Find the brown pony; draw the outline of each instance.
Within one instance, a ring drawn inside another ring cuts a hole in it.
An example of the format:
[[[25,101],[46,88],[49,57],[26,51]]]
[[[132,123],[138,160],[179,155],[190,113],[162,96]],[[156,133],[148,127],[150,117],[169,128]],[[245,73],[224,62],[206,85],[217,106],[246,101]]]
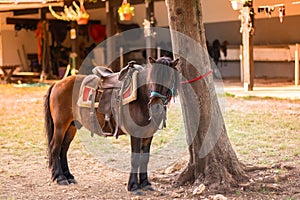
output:
[[[115,109],[113,115],[119,115],[114,118],[119,119],[118,123],[123,132],[130,134],[131,140],[131,170],[127,188],[129,191],[133,191],[137,194],[141,193],[140,189],[154,190],[148,180],[147,170],[150,148],[153,135],[158,129],[165,126],[166,106],[169,102],[172,96],[174,96],[178,82],[178,74],[175,69],[178,59],[174,61],[167,57],[163,57],[156,60],[149,58],[150,64],[139,72],[137,76],[138,87],[137,90],[137,99],[119,109]],[[77,183],[70,171],[68,166],[67,153],[69,146],[75,135],[78,126],[81,122],[75,120],[74,115],[78,99],[80,86],[85,76],[81,75],[71,76],[59,81],[51,86],[48,90],[44,100],[45,122],[46,132],[48,141],[49,167],[52,173],[52,181],[56,180],[58,184],[63,185],[73,184]],[[97,113],[99,123],[105,131],[111,131],[105,125],[104,120],[105,116]]]

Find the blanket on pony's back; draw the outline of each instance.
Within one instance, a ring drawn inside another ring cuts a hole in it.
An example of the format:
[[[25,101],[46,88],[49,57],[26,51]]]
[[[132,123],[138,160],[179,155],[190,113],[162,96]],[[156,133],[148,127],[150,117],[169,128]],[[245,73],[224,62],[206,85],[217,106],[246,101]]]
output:
[[[100,66],[93,68],[93,74],[86,76],[82,82],[79,93],[79,98],[77,102],[76,120],[84,127],[91,131],[91,135],[97,134],[103,136],[113,136],[118,137],[118,135],[123,133],[118,126],[118,121],[119,117],[117,113],[112,114],[113,107],[120,107],[137,99],[137,74],[143,67],[136,64],[132,61],[118,73],[114,73],[108,68]]]

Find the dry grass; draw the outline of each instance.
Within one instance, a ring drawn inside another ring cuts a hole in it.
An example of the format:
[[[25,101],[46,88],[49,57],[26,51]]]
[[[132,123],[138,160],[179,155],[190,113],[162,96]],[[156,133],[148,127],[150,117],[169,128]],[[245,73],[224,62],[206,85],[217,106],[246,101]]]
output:
[[[229,136],[233,145],[241,159],[247,162],[259,164],[270,164],[276,161],[281,160],[285,161],[299,158],[300,154],[300,141],[299,137],[300,131],[300,106],[298,102],[264,99],[251,99],[249,100],[227,97],[225,118]],[[38,153],[44,153],[45,141],[43,122],[43,97],[48,87],[15,88],[13,85],[0,85],[0,139],[1,151],[5,151],[17,155],[21,155],[25,151],[30,151]],[[155,136],[153,144],[154,149],[159,149],[174,139],[176,135],[183,132],[182,119],[177,119],[181,112],[178,105],[172,104],[168,114],[168,128],[159,132]],[[108,139],[113,145],[121,145],[129,151],[128,144],[128,137],[121,137],[120,140]],[[85,135],[89,138],[89,133]]]
[[[0,85],[0,139],[1,149],[6,148],[6,146],[12,146],[16,149],[25,150],[41,150],[44,144],[43,121],[43,111],[42,107],[43,95],[46,91],[46,87],[34,88],[15,88],[11,85]],[[19,152],[15,151],[16,155]]]
[[[2,192],[6,196],[19,197],[23,195],[29,198],[33,198],[37,195],[42,198],[55,197],[63,194],[62,190],[53,186],[49,186],[47,168],[45,138],[43,120],[43,97],[48,87],[16,88],[11,85],[0,85],[0,200]],[[245,163],[250,163],[256,165],[265,164],[270,165],[274,163],[285,162],[291,163],[295,166],[300,163],[300,103],[292,101],[267,99],[239,99],[231,97],[226,97],[226,111],[224,115],[229,136],[233,146],[241,160]],[[84,193],[86,189],[83,185],[64,190],[73,194],[72,190],[80,190],[82,194],[107,194],[109,199],[121,193],[114,193],[109,187],[117,181],[121,186],[126,180],[126,175],[113,172],[107,172],[94,162],[84,151],[82,147],[82,135],[78,134],[71,146],[70,157],[71,167],[84,184],[90,184],[92,189],[91,193]],[[178,120],[180,110],[177,106],[168,113],[168,128],[155,135],[152,154],[158,153],[171,141],[184,141],[184,133],[180,139],[175,137],[183,132],[182,120]],[[120,140],[101,138],[103,144],[108,142],[123,148],[128,152],[128,137],[122,136]],[[90,182],[95,170],[103,171],[101,179],[101,184],[108,186],[98,189],[98,181]],[[101,144],[97,138],[90,138],[89,133],[84,136],[90,141],[96,141],[95,145]],[[104,172],[114,176],[115,181],[107,178]],[[176,143],[170,149],[176,152]],[[37,173],[37,177],[31,178],[31,173]],[[106,152],[111,152],[111,149],[105,149]],[[124,160],[128,164],[129,158]],[[1,190],[1,186],[6,189]],[[35,189],[30,191],[30,187]],[[46,195],[42,193],[48,191]]]
[[[264,99],[253,98],[249,100],[245,100],[241,99],[229,105],[229,108],[225,115],[226,124],[228,129],[229,136],[232,143],[241,160],[247,163],[258,164],[271,164],[282,161],[298,161],[300,157],[300,122],[300,106],[299,102],[295,101]],[[229,102],[233,100],[228,99]]]

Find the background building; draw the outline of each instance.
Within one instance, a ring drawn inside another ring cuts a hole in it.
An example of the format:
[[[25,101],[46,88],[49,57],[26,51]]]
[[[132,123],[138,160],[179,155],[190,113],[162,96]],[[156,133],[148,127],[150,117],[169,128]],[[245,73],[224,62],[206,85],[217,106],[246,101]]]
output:
[[[300,4],[291,0],[254,0],[255,20],[255,25],[254,45],[262,47],[263,50],[259,51],[257,57],[255,64],[255,77],[280,77],[293,79],[294,75],[294,45],[300,41]],[[212,44],[214,40],[218,40],[221,44],[226,40],[228,44],[228,54],[226,58],[221,53],[221,60],[227,60],[227,62],[220,62],[218,65],[222,73],[223,77],[240,77],[240,67],[239,56],[241,41],[239,12],[232,9],[230,1],[208,0],[210,1],[202,1],[206,35],[209,44]],[[9,10],[6,5],[0,3],[0,65],[8,65],[15,64],[22,65],[24,69],[29,69],[30,61],[27,54],[36,54],[38,50],[36,31],[34,28],[24,27],[20,29],[14,24],[7,24],[7,18],[30,19],[40,19],[42,13],[29,13],[24,12],[17,14],[13,10]],[[156,26],[161,27],[168,27],[167,9],[164,1],[155,1],[154,6],[154,14],[156,21]],[[100,21],[102,25],[107,25],[107,16],[105,7],[98,7],[96,3],[94,6],[90,6],[87,11],[90,15],[90,20]],[[129,23],[138,25],[143,28],[143,22],[146,17],[146,11],[144,3],[134,5],[135,15]],[[265,11],[258,13],[259,6],[268,6],[275,9],[269,16]],[[279,19],[279,7],[275,7],[278,4],[283,4],[285,9],[285,15],[281,23]],[[71,48],[69,33],[67,33],[67,37],[62,44],[67,48]],[[85,45],[88,47],[94,43],[93,39],[88,39]],[[52,20],[56,19],[50,13],[46,13],[46,18]],[[12,9],[24,10],[19,7]],[[120,6],[122,1],[120,0]]]

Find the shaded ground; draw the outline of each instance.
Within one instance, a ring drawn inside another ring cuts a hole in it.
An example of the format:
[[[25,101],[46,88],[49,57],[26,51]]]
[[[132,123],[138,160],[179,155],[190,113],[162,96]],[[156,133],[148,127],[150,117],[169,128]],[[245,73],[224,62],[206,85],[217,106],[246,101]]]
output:
[[[147,193],[141,197],[136,197],[126,191],[127,173],[112,169],[100,162],[86,151],[77,137],[71,146],[69,153],[70,168],[78,182],[78,185],[59,186],[49,180],[50,176],[47,166],[45,139],[43,131],[43,123],[42,100],[47,87],[28,88],[15,88],[10,85],[0,85],[0,199],[172,199],[176,198],[195,199],[211,199],[220,192],[206,189],[201,193],[193,195],[201,183],[197,183],[191,186],[175,187],[173,183],[176,176],[185,164],[187,158],[182,158],[180,163],[170,167],[166,170],[162,170],[149,174],[156,191]],[[222,194],[229,199],[300,199],[300,101],[226,97],[225,119],[231,141],[241,161],[249,166],[268,166],[249,172],[251,181]]]

